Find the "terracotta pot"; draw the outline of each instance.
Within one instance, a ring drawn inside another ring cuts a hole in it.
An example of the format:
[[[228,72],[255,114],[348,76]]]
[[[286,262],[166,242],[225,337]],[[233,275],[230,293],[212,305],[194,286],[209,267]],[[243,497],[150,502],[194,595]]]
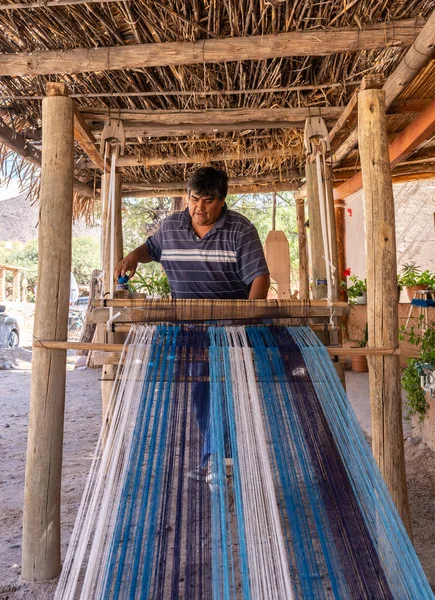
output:
[[[428,285],[424,284],[420,284],[418,285],[407,287],[405,288],[408,296],[409,301],[410,301],[415,298],[414,297],[416,291],[422,290],[426,290],[428,289]]]
[[[364,355],[353,355],[355,356],[351,356],[352,368],[353,371],[358,372],[368,372],[368,366],[367,357]]]

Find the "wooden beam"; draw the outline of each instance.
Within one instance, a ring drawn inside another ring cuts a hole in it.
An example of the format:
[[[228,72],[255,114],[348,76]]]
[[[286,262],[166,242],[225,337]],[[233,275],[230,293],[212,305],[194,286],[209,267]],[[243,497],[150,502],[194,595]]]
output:
[[[74,102],[74,140],[78,143],[85,153],[97,167],[103,171],[106,167],[106,170],[110,170],[110,161],[108,160],[104,161],[104,157],[100,153],[96,146],[96,141],[86,122],[76,104]]]
[[[359,144],[364,186],[364,200],[366,224],[367,278],[368,299],[367,308],[368,332],[368,347],[399,347],[398,332],[397,273],[395,212],[390,169],[388,163],[388,149],[386,131],[385,91],[368,89],[359,94]],[[372,356],[369,365],[369,376],[372,430],[372,448],[374,456],[388,489],[410,537],[412,532],[407,494],[402,419],[402,402],[399,358],[395,356]]]
[[[200,124],[196,125],[188,124],[175,126],[165,125],[156,125],[138,122],[133,124],[128,123],[124,124],[125,139],[138,138],[167,137],[179,137],[189,135],[207,134],[213,136],[220,132],[235,132],[240,131],[247,132],[259,129],[267,130],[272,129],[303,129],[304,125],[304,121],[276,121],[272,122],[264,121],[251,121],[238,123],[215,125]],[[102,124],[98,124],[97,128],[91,128],[97,140],[100,140],[102,128]],[[334,120],[326,120],[327,127],[333,126]],[[213,142],[213,137],[209,140]]]
[[[41,168],[42,152],[24,139],[26,138],[15,132],[0,118],[0,142],[9,148],[14,152],[38,168]],[[94,191],[86,184],[74,178],[74,192],[78,193],[85,197],[94,198]]]
[[[392,141],[388,148],[388,152],[390,163],[390,169],[394,169],[397,164],[407,156],[409,156],[421,143],[435,133],[435,99],[433,99],[426,107],[402,133]],[[339,186],[334,191],[334,199],[343,199],[358,191],[362,188],[363,181],[361,172],[359,172]]]
[[[0,118],[0,142],[25,159],[39,168],[41,167],[41,151],[35,148],[19,134],[15,132]]]
[[[98,351],[113,352],[117,352],[121,353],[124,348],[124,344],[120,344],[75,342],[37,341],[36,340],[32,344],[33,348],[56,349],[64,349]],[[400,349],[396,348],[356,348],[334,347],[326,348],[330,356],[377,356],[388,355],[393,356],[400,355]],[[126,347],[128,351],[128,345]]]
[[[282,174],[277,172],[254,176],[240,176],[242,177],[229,178],[229,186],[232,187],[239,185],[260,185],[264,183],[271,184],[278,182],[283,183],[282,179],[291,180],[301,177],[301,173],[295,169],[296,170],[285,171],[285,169]],[[139,191],[142,190],[178,190],[186,187],[186,181],[157,182],[146,182],[138,181],[136,182],[128,181],[123,182],[123,190]]]
[[[170,42],[97,48],[81,48],[65,51],[59,50],[39,51],[30,53],[4,54],[0,55],[0,71],[2,75],[10,77],[83,73],[122,69],[214,63],[223,63],[229,61],[256,60],[294,56],[328,56],[332,54],[365,50],[373,50],[393,46],[408,46],[412,44],[426,22],[422,19],[413,19],[365,26],[364,30],[357,27],[348,27],[287,32],[267,35],[202,40],[195,42]]]
[[[229,186],[228,193],[229,195],[240,194],[251,194],[268,193],[284,191],[295,191],[298,187],[300,183],[290,181],[288,182],[282,182],[253,185],[247,185]],[[125,191],[121,194],[123,198],[146,198],[169,197],[179,196],[183,197],[187,196],[186,188],[181,188],[177,190],[173,189],[169,190],[153,190],[133,191],[131,192]]]
[[[420,71],[428,64],[430,59],[435,55],[435,10],[434,10],[413,44],[395,70],[388,78],[383,88],[386,94],[385,107],[388,109],[417,74]],[[358,141],[358,132],[355,128],[341,147],[337,149],[333,156],[334,167],[341,163],[346,157],[357,145]]]
[[[233,123],[243,123],[248,124],[252,121],[271,122],[296,122],[303,121],[308,117],[318,116],[326,120],[336,120],[342,113],[342,107],[320,106],[313,107],[279,108],[269,108],[255,109],[249,108],[233,109],[185,110],[172,111],[168,110],[152,110],[130,109],[115,111],[116,119],[122,120],[125,126],[133,126],[137,121],[146,125],[158,126],[166,125],[172,127],[178,126],[205,125],[215,126],[224,125],[229,125]],[[97,108],[79,107],[82,118],[93,123],[107,121],[114,113],[105,108]]]
[[[321,84],[280,87],[244,89],[210,90],[201,91],[197,90],[160,90],[141,92],[111,92],[81,93],[71,94],[70,97],[75,98],[122,98],[153,97],[158,96],[193,97],[224,96],[239,95],[287,93],[339,88],[351,86],[360,86],[361,80],[353,80],[344,82],[334,82]],[[11,101],[34,101],[41,100],[45,97],[41,95],[10,95],[0,94],[0,100]],[[37,6],[42,6],[39,2]]]
[[[191,164],[200,164],[212,162],[229,162],[245,160],[258,160],[265,158],[281,157],[283,158],[296,155],[295,151],[290,148],[285,147],[269,150],[259,150],[236,152],[222,152],[214,153],[206,152],[187,155],[182,154],[178,154],[174,156],[169,155],[165,155],[154,157],[143,157],[133,154],[121,156],[117,159],[117,166],[121,167],[144,166],[146,167],[155,166]],[[75,169],[92,169],[97,167],[93,162],[85,159],[82,159],[76,162]]]
[[[48,7],[52,7],[90,4],[117,3],[124,1],[125,0],[48,0],[42,4],[40,2],[24,3],[16,3],[0,4],[0,11],[26,10],[31,9],[39,9]]]

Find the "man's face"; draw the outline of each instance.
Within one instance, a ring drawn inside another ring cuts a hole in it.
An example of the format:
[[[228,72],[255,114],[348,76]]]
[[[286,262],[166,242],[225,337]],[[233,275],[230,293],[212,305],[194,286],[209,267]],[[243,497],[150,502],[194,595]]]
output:
[[[206,226],[214,224],[218,219],[226,200],[221,200],[208,196],[202,196],[194,191],[192,190],[189,195],[188,204],[189,213],[193,224],[199,226]]]

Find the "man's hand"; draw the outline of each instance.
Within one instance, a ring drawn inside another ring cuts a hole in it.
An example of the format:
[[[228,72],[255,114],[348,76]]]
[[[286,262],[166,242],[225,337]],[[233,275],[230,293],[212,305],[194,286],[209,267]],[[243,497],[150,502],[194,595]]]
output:
[[[119,262],[115,269],[115,279],[117,280],[120,275],[124,276],[128,273],[130,279],[134,276],[139,262],[143,263],[147,263],[152,261],[145,243],[143,245],[135,249]]]
[[[249,295],[249,300],[260,299],[266,299],[270,285],[270,277],[267,273],[267,275],[262,275],[254,279],[252,282]]]

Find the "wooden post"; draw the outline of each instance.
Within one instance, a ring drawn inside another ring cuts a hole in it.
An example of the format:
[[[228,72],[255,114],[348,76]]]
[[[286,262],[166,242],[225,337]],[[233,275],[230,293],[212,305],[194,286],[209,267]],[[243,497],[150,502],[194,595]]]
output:
[[[6,297],[6,291],[5,286],[6,278],[5,269],[1,268],[0,269],[0,302],[5,301]]]
[[[385,91],[376,89],[368,89],[359,93],[358,104],[358,119],[359,147],[362,171],[366,222],[368,308],[368,347],[398,347],[398,318],[395,219],[394,202],[388,152],[385,104]],[[369,372],[372,430],[372,446],[374,456],[406,528],[411,536],[411,523],[407,496],[402,421],[402,408],[399,356],[369,357]]]
[[[12,297],[12,301],[16,302],[20,302],[21,298],[20,289],[20,270],[17,269],[13,271],[13,278]]]
[[[338,277],[340,281],[344,279],[344,271],[347,267],[346,262],[346,238],[345,215],[345,203],[342,201],[335,201],[334,205],[335,211],[335,216],[337,239]],[[339,298],[342,302],[347,300],[347,295],[343,288],[339,288]]]
[[[321,299],[327,297],[327,285],[317,284],[317,280],[326,280],[326,266],[323,258],[324,250],[321,223],[320,210],[319,191],[318,187],[316,163],[306,162],[306,170],[307,200],[308,205],[309,223],[311,253],[312,275],[313,280],[312,285],[312,295],[313,299]]]
[[[106,174],[102,179],[102,190],[105,185],[106,193],[106,201],[102,216],[102,224],[103,246],[104,250],[103,259],[103,292],[105,297],[109,297],[110,287],[110,283],[114,276],[111,267],[111,258],[112,230],[111,211],[109,203],[109,188],[110,174]],[[115,180],[114,233],[114,257],[113,266],[115,267],[122,258],[123,254],[122,215],[122,182],[120,173],[115,173]],[[113,387],[113,383],[116,372],[116,366],[112,365],[104,365],[102,369],[101,385],[102,399],[102,410],[103,420],[107,408]],[[108,343],[122,342],[125,337],[125,334],[106,333]]]
[[[304,197],[300,199],[296,199],[296,213],[298,237],[299,259],[299,298],[302,300],[309,299],[309,271],[308,262],[307,239],[305,223],[305,204]]]
[[[332,291],[334,300],[339,299],[341,277],[338,266],[338,241],[334,206],[333,183],[333,176],[332,169],[326,164],[326,183],[328,194],[327,199],[330,218],[331,252],[331,261],[335,269],[335,285]]]
[[[29,426],[24,501],[22,573],[24,580],[39,581],[52,579],[60,573],[60,499],[66,368],[66,350],[33,349]],[[42,153],[39,230],[38,290],[34,324],[34,335],[36,339],[63,340],[67,338],[70,285],[72,213],[74,166],[73,101],[68,97],[65,84],[47,83],[47,96],[42,103]]]
[[[174,196],[173,198],[172,196],[171,208],[171,212],[183,211],[186,207],[187,206],[186,202],[186,198],[182,196]]]
[[[109,190],[110,174],[108,173],[102,177],[102,191],[104,186],[106,190],[106,200],[102,212],[103,260],[103,291],[104,295],[108,294],[110,290],[110,282],[113,277],[110,261],[111,259],[111,210],[109,204]],[[122,213],[122,197],[121,193],[122,189],[121,173],[115,173],[115,205],[114,236],[114,268],[123,257]]]

